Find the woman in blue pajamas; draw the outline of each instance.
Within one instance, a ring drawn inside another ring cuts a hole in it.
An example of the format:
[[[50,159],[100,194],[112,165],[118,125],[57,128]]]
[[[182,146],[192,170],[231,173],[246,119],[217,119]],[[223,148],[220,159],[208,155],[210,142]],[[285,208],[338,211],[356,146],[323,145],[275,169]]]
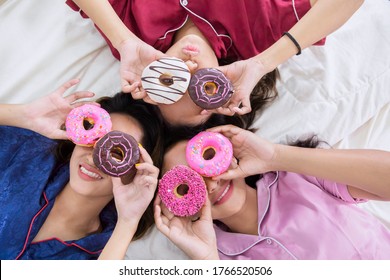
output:
[[[136,175],[131,183],[123,184],[120,178],[110,178],[94,166],[92,158],[92,147],[75,146],[68,141],[58,141],[52,139],[64,139],[67,135],[59,128],[64,122],[66,116],[80,98],[94,96],[88,92],[78,92],[63,98],[63,93],[79,81],[72,80],[50,95],[32,103],[24,105],[0,105],[0,228],[0,259],[97,259],[111,236],[115,240],[118,229],[132,233],[129,238],[139,238],[153,222],[149,205],[153,197],[157,182],[158,168],[154,166],[152,157],[157,163],[160,157],[158,147],[160,124],[154,106],[132,99],[131,95],[119,93],[112,97],[103,98],[99,104],[110,113],[114,129],[130,134],[143,146],[140,150],[142,159]]]

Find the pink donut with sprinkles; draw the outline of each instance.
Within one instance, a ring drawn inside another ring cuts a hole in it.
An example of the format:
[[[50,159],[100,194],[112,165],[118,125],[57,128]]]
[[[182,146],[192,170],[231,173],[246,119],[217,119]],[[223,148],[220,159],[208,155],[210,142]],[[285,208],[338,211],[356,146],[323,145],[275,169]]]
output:
[[[158,193],[162,201],[167,208],[171,212],[176,216],[180,216],[182,217],[195,215],[203,206],[206,200],[206,185],[202,177],[189,167],[182,165],[178,165],[173,168],[164,174],[159,182]]]
[[[214,109],[222,106],[228,102],[234,92],[232,84],[222,72],[216,69],[212,68],[204,68],[196,71],[192,77],[189,84],[188,91],[191,98],[195,104],[204,109]]]
[[[186,159],[190,167],[201,175],[207,177],[211,177],[216,176],[226,171],[229,167],[231,163],[233,155],[233,150],[232,145],[228,138],[221,134],[220,133],[203,131],[198,134],[187,143],[186,150]]]
[[[109,113],[105,110],[95,105],[88,104],[84,104],[71,110],[66,119],[65,125],[66,127],[66,133],[68,138],[77,145],[87,146],[91,146],[100,138],[110,131],[111,131],[112,125],[111,119]]]

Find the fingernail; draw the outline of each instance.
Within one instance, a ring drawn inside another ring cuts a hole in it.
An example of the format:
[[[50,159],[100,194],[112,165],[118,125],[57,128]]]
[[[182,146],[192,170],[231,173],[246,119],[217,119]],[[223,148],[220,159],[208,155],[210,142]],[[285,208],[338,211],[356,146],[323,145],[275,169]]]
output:
[[[143,148],[142,144],[140,143],[138,143],[138,146]]]
[[[135,167],[139,167],[140,165],[140,163],[136,163],[135,166]]]

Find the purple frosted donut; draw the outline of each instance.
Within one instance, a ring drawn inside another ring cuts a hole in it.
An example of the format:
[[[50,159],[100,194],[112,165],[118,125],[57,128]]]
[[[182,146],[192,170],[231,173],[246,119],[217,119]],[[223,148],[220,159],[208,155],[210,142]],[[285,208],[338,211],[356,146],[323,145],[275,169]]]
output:
[[[216,176],[226,171],[229,167],[231,163],[233,155],[233,150],[232,145],[228,138],[221,134],[220,133],[203,131],[199,133],[187,143],[186,152],[186,160],[190,167],[201,175],[207,177],[211,177]]]
[[[159,182],[158,193],[165,206],[176,216],[191,216],[197,213],[205,203],[206,197],[206,185],[202,177],[189,167],[182,165],[178,165],[173,168],[164,174]]]
[[[93,160],[95,165],[102,171],[110,176],[119,177],[129,173],[135,169],[134,165],[139,161],[140,154],[139,150],[138,143],[131,135],[118,131],[111,131],[96,142],[93,153]]]
[[[216,69],[212,68],[204,68],[195,72],[190,81],[188,89],[189,94],[194,103],[200,107],[204,109],[214,109],[223,106],[231,97],[233,93],[233,86],[231,83],[222,72]]]

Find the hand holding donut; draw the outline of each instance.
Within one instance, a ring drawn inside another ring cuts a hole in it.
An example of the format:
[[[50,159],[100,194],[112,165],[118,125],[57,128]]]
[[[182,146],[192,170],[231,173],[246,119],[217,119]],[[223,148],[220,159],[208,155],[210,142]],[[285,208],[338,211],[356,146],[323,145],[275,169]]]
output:
[[[232,97],[223,107],[218,108],[212,111],[221,114],[229,115],[233,115],[236,113],[242,115],[251,112],[250,95],[255,86],[262,76],[267,73],[265,66],[260,63],[253,58],[245,60],[241,60],[225,66],[219,67],[217,69],[224,73],[227,78],[232,82],[234,90]]]
[[[94,93],[86,91],[75,92],[63,98],[64,93],[70,88],[78,83],[80,79],[72,79],[64,84],[51,94],[25,105],[24,111],[25,124],[29,127],[25,127],[52,139],[67,139],[66,133],[62,128],[67,116],[72,109],[88,103],[98,106],[101,106],[95,102],[85,101],[78,101],[83,98],[90,98],[94,96]]]
[[[243,178],[252,175],[264,173],[272,170],[272,163],[276,155],[276,145],[269,142],[261,138],[252,132],[240,128],[232,125],[223,125],[225,126],[220,126],[209,129],[208,131],[217,132],[222,134],[229,139],[233,146],[233,154],[238,160],[238,165],[234,168],[227,171],[218,176],[212,177],[215,179],[229,180],[237,177],[241,177]]]
[[[159,173],[159,169],[153,165],[153,162],[150,156],[143,147],[139,147],[141,157],[140,158],[140,163],[136,164],[136,173],[131,182],[125,185],[119,177],[112,177],[113,187],[113,192],[119,220],[127,222],[138,222],[152,200],[157,186],[157,178]]]
[[[121,60],[120,71],[122,91],[127,93],[131,93],[134,99],[144,99],[146,102],[154,104],[154,102],[147,96],[146,91],[142,88],[141,83],[141,78],[142,72],[147,65],[156,60],[165,56],[163,53],[155,49],[151,46],[136,38],[132,39],[128,39],[124,41],[119,45],[118,50],[120,54],[120,62]]]
[[[200,217],[194,221],[192,217],[181,217],[175,216],[163,206],[160,198],[156,197],[154,204],[155,208],[154,217],[157,228],[192,259],[219,259],[216,243],[216,238],[211,215],[211,205],[207,197],[205,204],[200,211]]]

